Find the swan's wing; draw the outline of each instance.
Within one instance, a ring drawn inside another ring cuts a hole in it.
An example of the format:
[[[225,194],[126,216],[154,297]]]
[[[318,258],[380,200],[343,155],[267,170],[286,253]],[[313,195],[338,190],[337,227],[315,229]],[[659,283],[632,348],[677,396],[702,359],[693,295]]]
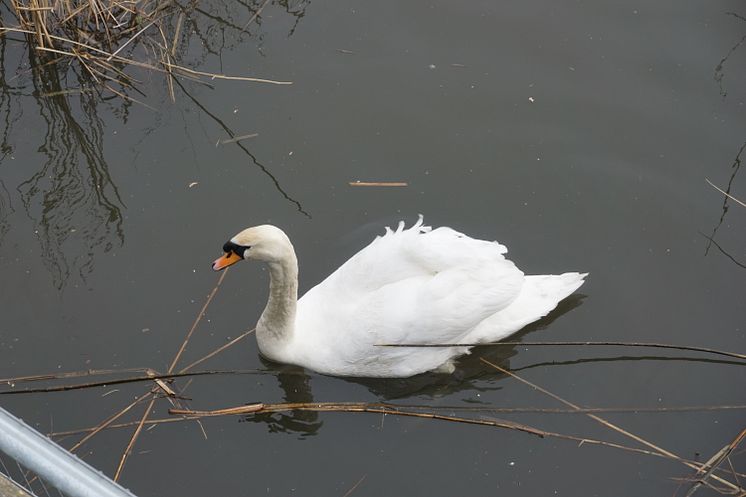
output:
[[[408,229],[404,229],[404,223],[400,222],[396,231],[387,228],[383,236],[376,237],[371,243],[353,256],[315,288],[324,288],[326,292],[339,294],[351,292],[355,294],[366,294],[377,290],[385,285],[404,280],[411,277],[434,273],[452,267],[487,258],[495,258],[504,259],[503,254],[507,253],[507,248],[496,242],[488,242],[474,239],[446,227],[435,229],[424,225],[421,216],[418,221]]]
[[[352,349],[369,350],[370,344],[393,343],[455,343],[485,318],[506,307],[518,296],[523,282],[523,273],[502,255],[508,250],[498,243],[472,239],[449,228],[431,229],[422,225],[421,220],[411,228],[404,231],[402,224],[395,232],[389,231],[355,255],[323,282],[309,291],[299,302],[298,321],[305,333],[313,334],[316,344],[330,336],[343,341],[348,352]]]

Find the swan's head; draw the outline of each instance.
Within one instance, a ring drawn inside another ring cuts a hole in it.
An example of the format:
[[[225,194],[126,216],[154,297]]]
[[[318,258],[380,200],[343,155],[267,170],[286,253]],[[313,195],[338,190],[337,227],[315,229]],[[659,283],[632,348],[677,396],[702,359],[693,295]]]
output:
[[[287,235],[280,229],[271,225],[260,225],[243,230],[223,245],[224,255],[214,261],[212,267],[216,272],[244,259],[252,259],[267,262],[280,262],[294,257],[293,247]]]

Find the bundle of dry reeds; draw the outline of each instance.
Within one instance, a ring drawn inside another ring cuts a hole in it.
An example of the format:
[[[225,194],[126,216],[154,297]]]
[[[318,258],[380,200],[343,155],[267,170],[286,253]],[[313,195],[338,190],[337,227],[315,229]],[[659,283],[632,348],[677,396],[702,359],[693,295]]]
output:
[[[0,36],[7,32],[22,33],[42,64],[77,63],[93,82],[127,99],[132,99],[117,89],[134,87],[134,79],[124,71],[131,66],[166,73],[169,93],[174,98],[173,77],[223,79],[228,79],[279,84],[292,84],[287,82],[245,77],[234,77],[192,70],[174,63],[177,58],[184,20],[190,13],[182,6],[170,0],[11,0],[10,6],[16,19],[14,24],[0,18]]]
[[[179,35],[181,20],[179,16],[170,45],[166,40],[165,33],[176,11],[175,6],[170,0],[11,0],[10,6],[16,18],[15,26],[5,20],[0,28],[0,36],[5,32],[22,33],[41,64],[63,63],[68,67],[71,62],[77,63],[92,82],[104,87],[121,96],[126,97],[119,89],[133,86],[133,79],[123,71],[126,66],[132,65],[170,72],[169,66]],[[138,62],[127,57],[135,47],[135,40],[143,42],[158,62],[154,63]],[[170,80],[169,89],[173,95]]]
[[[32,34],[37,47],[60,49],[66,44],[73,44],[80,48],[92,47],[108,52],[115,50],[120,43],[133,35],[144,21],[153,21],[168,2],[156,2],[136,0],[12,0],[11,5],[18,19],[20,28]]]

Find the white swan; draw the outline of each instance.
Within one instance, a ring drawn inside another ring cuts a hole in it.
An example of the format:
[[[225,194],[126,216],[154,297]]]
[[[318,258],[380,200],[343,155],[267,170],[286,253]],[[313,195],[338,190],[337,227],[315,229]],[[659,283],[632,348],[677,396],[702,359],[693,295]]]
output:
[[[367,377],[406,377],[433,370],[453,372],[456,357],[469,352],[469,347],[417,348],[383,347],[379,344],[435,344],[474,343],[498,341],[546,315],[562,300],[581,286],[587,273],[527,276],[502,255],[508,250],[499,243],[473,239],[446,227],[434,229],[424,225],[421,219],[408,230],[401,221],[396,231],[389,230],[352,257],[322,282],[297,299],[298,265],[292,244],[283,231],[271,225],[256,226],[240,232],[223,246],[224,254],[212,264],[216,272],[245,258],[267,262],[270,275],[270,289],[268,302],[256,326],[256,336],[261,354],[270,360],[298,365],[328,375]]]

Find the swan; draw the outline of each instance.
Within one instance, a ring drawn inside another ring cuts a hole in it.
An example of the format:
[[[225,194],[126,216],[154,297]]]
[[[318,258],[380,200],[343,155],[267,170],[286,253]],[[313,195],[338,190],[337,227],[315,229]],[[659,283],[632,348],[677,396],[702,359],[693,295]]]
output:
[[[301,366],[325,375],[363,377],[407,377],[430,371],[453,372],[455,358],[469,352],[470,347],[383,347],[382,344],[468,344],[499,341],[546,315],[583,283],[587,273],[569,272],[559,275],[526,275],[505,257],[508,249],[499,243],[474,239],[447,227],[432,228],[424,225],[421,218],[407,230],[402,220],[395,231],[387,227],[385,234],[376,238],[298,300],[298,264],[293,245],[282,230],[270,224],[246,228],[223,245],[224,254],[213,262],[213,269],[219,271],[244,259],[263,261],[268,265],[270,277],[268,302],[256,326],[256,337],[260,353],[269,360]]]

